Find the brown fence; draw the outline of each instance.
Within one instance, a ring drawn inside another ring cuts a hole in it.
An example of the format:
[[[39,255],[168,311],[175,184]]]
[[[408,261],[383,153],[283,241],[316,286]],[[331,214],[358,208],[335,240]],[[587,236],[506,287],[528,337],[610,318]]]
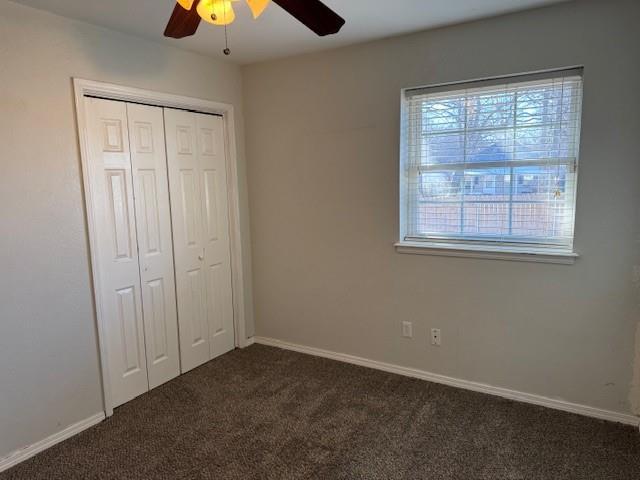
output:
[[[448,234],[507,235],[530,237],[553,237],[565,235],[568,227],[570,210],[561,198],[556,201],[545,194],[522,194],[513,197],[514,202],[510,209],[507,196],[465,195],[463,203],[423,203],[418,206],[418,231]]]

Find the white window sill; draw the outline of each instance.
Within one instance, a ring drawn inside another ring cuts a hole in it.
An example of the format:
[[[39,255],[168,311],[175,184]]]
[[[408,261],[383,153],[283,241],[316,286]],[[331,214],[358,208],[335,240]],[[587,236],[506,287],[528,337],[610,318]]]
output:
[[[444,256],[462,257],[517,261],[562,264],[574,264],[578,254],[572,251],[556,249],[508,246],[474,245],[440,242],[412,242],[404,241],[395,244],[396,252],[404,254],[410,254]]]

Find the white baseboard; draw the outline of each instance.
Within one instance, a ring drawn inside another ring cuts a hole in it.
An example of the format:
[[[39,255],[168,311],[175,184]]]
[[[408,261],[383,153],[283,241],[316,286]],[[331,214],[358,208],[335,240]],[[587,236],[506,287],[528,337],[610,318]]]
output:
[[[0,472],[8,469],[24,461],[62,441],[67,439],[99,423],[105,419],[104,411],[92,416],[74,424],[46,438],[24,448],[17,450],[5,457],[0,459]]]
[[[254,344],[255,342],[255,337],[250,337],[245,340],[244,346],[243,346],[240,348],[245,348],[249,346]]]
[[[636,426],[640,426],[640,418],[632,415],[597,408],[570,402],[522,392],[471,381],[455,378],[420,370],[377,361],[355,356],[287,342],[270,338],[255,336],[254,342],[260,344],[271,346],[335,360],[410,377],[501,397],[514,400],[609,421]]]

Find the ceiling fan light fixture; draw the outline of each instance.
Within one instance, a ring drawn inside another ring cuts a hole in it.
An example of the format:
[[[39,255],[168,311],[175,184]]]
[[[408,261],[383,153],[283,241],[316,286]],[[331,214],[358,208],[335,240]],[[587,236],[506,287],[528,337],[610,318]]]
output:
[[[202,19],[207,22],[215,25],[222,26],[230,24],[235,20],[235,13],[232,6],[232,0],[201,0],[197,7],[197,12]]]
[[[248,4],[252,13],[254,19],[257,19],[264,11],[269,4],[270,0],[247,0],[247,4]]]
[[[185,10],[190,11],[193,5],[194,1],[195,0],[177,0],[177,3],[185,9]]]

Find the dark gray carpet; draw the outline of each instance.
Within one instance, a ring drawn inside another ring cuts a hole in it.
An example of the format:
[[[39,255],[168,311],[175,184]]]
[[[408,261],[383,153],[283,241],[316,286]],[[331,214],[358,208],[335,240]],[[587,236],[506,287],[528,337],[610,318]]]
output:
[[[0,475],[0,480],[17,479],[342,479],[559,479],[640,480],[640,434],[632,428],[372,370],[259,345],[236,351],[213,361],[117,409],[114,417]]]

